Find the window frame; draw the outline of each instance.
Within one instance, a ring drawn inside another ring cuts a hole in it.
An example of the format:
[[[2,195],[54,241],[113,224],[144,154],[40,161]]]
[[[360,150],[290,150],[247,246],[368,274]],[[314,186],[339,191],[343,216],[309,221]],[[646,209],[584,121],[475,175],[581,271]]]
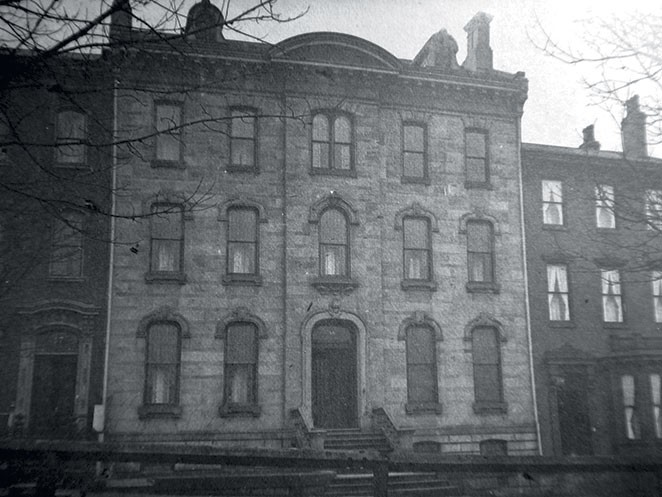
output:
[[[402,279],[403,283],[415,284],[424,284],[433,282],[433,277],[434,273],[432,257],[432,244],[431,235],[432,231],[431,226],[431,221],[427,216],[417,215],[404,215],[402,218],[402,261],[403,267]],[[424,221],[426,226],[426,249],[416,247],[412,248],[407,247],[406,224],[408,220],[415,221]],[[424,252],[426,256],[427,268],[427,276],[424,278],[409,278],[407,270],[407,251]]]
[[[496,261],[496,244],[494,223],[486,219],[470,219],[466,220],[464,230],[466,234],[467,252],[467,276],[466,291],[473,293],[498,293],[500,290],[500,286],[497,282]],[[487,256],[490,264],[490,272],[488,280],[472,280],[472,266],[471,261],[474,254]],[[483,251],[471,250],[470,243],[470,230],[477,226],[488,226],[488,251]]]
[[[603,267],[599,269],[600,280],[601,308],[602,323],[606,326],[623,326],[625,322],[624,294],[623,289],[623,282],[621,276],[621,271],[617,268],[610,268],[608,269]],[[620,313],[620,320],[607,320],[606,298],[611,294],[605,292],[606,273],[611,273],[617,276],[616,284],[618,288],[618,293],[612,293],[611,295],[617,299]]]
[[[154,135],[153,157],[151,162],[151,166],[157,168],[185,168],[183,159],[184,153],[184,143],[183,138],[184,124],[184,102],[175,100],[155,100],[153,106],[152,128]],[[179,122],[171,132],[165,131],[159,131],[158,118],[159,112],[158,107],[173,107],[179,109]],[[164,132],[169,136],[174,136],[178,144],[178,148],[177,158],[172,159],[166,158],[159,158],[159,144]]]
[[[260,273],[260,224],[262,221],[258,207],[241,204],[227,206],[226,219],[227,217],[225,252],[225,260],[226,268],[223,280],[224,284],[245,284],[260,285],[262,281]],[[253,246],[253,259],[254,271],[250,273],[236,273],[230,271],[230,245],[233,243],[251,243]],[[232,223],[231,219],[233,211],[249,211],[253,213],[255,226],[254,241],[250,242],[231,239]]]
[[[546,283],[547,307],[547,320],[552,325],[560,326],[567,325],[572,323],[572,310],[570,294],[570,288],[571,288],[568,264],[564,262],[550,262],[545,265]],[[557,291],[551,287],[550,274],[550,268],[554,267],[563,269],[565,277],[566,291]],[[566,313],[567,319],[552,319],[552,314],[551,299],[556,295],[560,296],[566,306]],[[564,295],[566,299],[562,299]]]
[[[356,177],[355,150],[355,124],[353,115],[343,111],[321,109],[313,112],[310,127],[310,173],[314,175],[331,175]],[[337,145],[349,145],[349,169],[342,169],[335,166],[335,149]],[[350,128],[349,132],[350,134],[349,143],[341,142],[336,142],[335,135],[335,124],[337,119],[347,119]],[[327,155],[328,167],[314,167],[314,161],[315,153],[314,149],[316,143],[326,143],[328,147]],[[314,122],[316,117],[321,115],[325,117],[327,121],[327,140],[314,139],[315,135]]]
[[[223,358],[223,401],[219,410],[219,414],[223,417],[244,417],[242,416],[256,417],[260,415],[261,411],[259,400],[259,372],[260,340],[261,336],[260,327],[257,323],[247,320],[238,319],[225,323],[223,333],[224,342],[223,346],[224,353]],[[229,362],[230,352],[230,331],[233,326],[238,326],[250,327],[253,335],[254,353],[253,362],[247,363]],[[232,391],[232,387],[229,380],[231,376],[229,370],[239,364],[249,364],[251,368],[252,372],[249,388],[250,390],[250,398],[248,402],[240,403],[230,401]]]
[[[612,230],[616,229],[615,200],[615,191],[613,185],[602,184],[598,184],[595,189],[595,212],[596,228],[600,230]],[[600,216],[602,212],[607,212],[609,217],[610,221],[608,226],[601,226]]]
[[[149,253],[148,270],[145,277],[146,282],[174,283],[183,284],[187,281],[184,270],[185,251],[185,217],[184,213],[185,209],[185,205],[179,202],[174,202],[165,200],[152,202],[150,205],[149,233],[150,245]],[[155,240],[171,241],[178,241],[179,258],[176,269],[172,271],[153,269],[155,260]],[[165,215],[169,216],[174,215],[176,210],[179,210],[179,238],[164,238],[155,236],[155,217],[161,215]]]
[[[259,131],[258,116],[257,108],[240,106],[230,107],[229,134],[228,132],[229,144],[229,156],[228,165],[226,169],[229,172],[243,172],[256,173],[259,171],[258,158],[258,135]],[[242,166],[234,163],[233,159],[235,144],[238,141],[252,142],[252,152],[253,162],[252,166]],[[233,113],[243,113],[253,119],[252,138],[234,136],[234,125],[235,119],[240,119],[243,117],[235,117]]]
[[[69,168],[77,168],[86,167],[88,163],[89,122],[88,113],[76,107],[62,107],[55,114],[54,139],[55,144],[54,151],[54,162],[58,167]],[[83,126],[82,137],[70,137],[62,136],[61,132],[62,125],[60,120],[62,115],[70,113],[81,116]],[[63,147],[81,147],[81,160],[67,161],[69,160],[62,160],[62,153],[61,151]]]
[[[470,189],[482,188],[485,189],[491,189],[490,152],[490,147],[489,132],[486,128],[468,127],[464,131],[464,150],[465,172],[465,188]],[[469,155],[468,138],[470,134],[482,135],[484,138],[484,156],[479,156]],[[480,180],[470,178],[469,173],[469,159],[476,160],[483,159],[484,175],[484,179]]]
[[[343,210],[333,206],[329,206],[320,213],[318,225],[318,274],[319,278],[330,279],[347,279],[351,278],[351,247],[349,223],[348,217]],[[331,243],[327,243],[322,240],[323,230],[323,218],[329,211],[335,211],[341,216],[344,221],[345,240],[345,244]],[[327,274],[324,269],[324,263],[323,256],[324,252],[323,247],[326,246],[343,247],[344,257],[345,262],[344,266],[344,274]]]
[[[63,212],[60,219],[56,220],[56,225],[52,228],[48,270],[48,279],[62,281],[81,281],[84,277],[84,247],[83,228],[85,220],[85,216],[79,212],[70,210]],[[64,259],[68,261],[77,259],[77,271],[64,274],[58,274],[54,272],[54,267]],[[58,240],[58,228],[66,231],[73,230],[75,238],[73,242],[63,243]],[[73,251],[73,255],[64,257],[58,256],[58,260],[53,260],[58,251],[58,249],[68,249]]]
[[[501,346],[501,331],[494,325],[487,323],[479,323],[471,328],[470,336],[472,359],[472,368],[474,388],[474,400],[473,409],[475,414],[502,414],[507,412],[507,404],[504,399],[505,394],[503,380],[503,360]],[[479,330],[491,330],[494,340],[494,355],[496,358],[496,362],[483,363],[476,360],[477,341],[475,333]],[[499,386],[498,399],[493,399],[479,398],[479,391],[485,391],[485,385],[481,385],[479,390],[479,380],[482,376],[477,373],[481,367],[491,366],[496,374],[495,381]]]
[[[407,120],[403,120],[401,128],[401,143],[402,165],[401,183],[408,183],[423,184],[430,185],[428,157],[428,128],[426,122]],[[423,147],[422,151],[410,150],[406,148],[406,128],[419,128],[422,132]],[[407,174],[406,163],[406,158],[407,154],[419,154],[422,156],[423,176],[412,176]]]
[[[430,413],[441,414],[441,405],[439,400],[437,343],[436,330],[425,324],[409,324],[405,330],[405,361],[406,367],[407,401],[405,408],[407,414]],[[413,385],[411,379],[416,376],[412,374],[410,368],[413,366],[426,366],[430,368],[430,373],[433,380],[432,387],[433,392],[429,392],[432,400],[413,399],[412,396]],[[425,330],[429,335],[433,352],[432,356],[433,360],[429,362],[413,363],[411,359],[411,355],[413,337],[420,330]]]
[[[144,375],[143,402],[139,409],[139,415],[140,419],[156,417],[176,418],[181,415],[181,408],[180,401],[182,350],[183,350],[182,339],[185,338],[185,331],[180,323],[170,319],[164,318],[151,320],[144,328],[145,347],[144,352]],[[174,398],[171,402],[163,403],[152,402],[148,396],[149,390],[150,368],[157,364],[163,364],[159,362],[150,362],[150,331],[157,326],[173,326],[177,333],[177,339],[176,362],[166,364],[174,364],[175,372]]]
[[[563,185],[563,181],[552,179],[541,179],[542,221],[542,225],[544,229],[564,229],[567,222],[565,208],[565,197]],[[560,185],[560,200],[557,201],[553,200],[545,200],[545,183],[556,183]],[[558,206],[560,214],[560,223],[552,223],[547,221],[546,214],[546,206],[551,206],[553,205]]]
[[[649,230],[662,230],[662,190],[650,189],[645,192],[645,207],[644,211],[646,228]]]
[[[662,326],[662,270],[658,270],[651,271],[651,291],[653,310],[653,318],[655,323]]]

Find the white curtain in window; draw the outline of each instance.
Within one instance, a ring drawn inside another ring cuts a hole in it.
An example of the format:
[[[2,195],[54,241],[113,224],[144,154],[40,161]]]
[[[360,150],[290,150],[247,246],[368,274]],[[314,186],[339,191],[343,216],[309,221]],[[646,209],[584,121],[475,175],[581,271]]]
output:
[[[615,228],[614,197],[614,190],[612,186],[608,185],[598,185],[596,188],[596,217],[597,227],[602,228]]]
[[[231,402],[235,404],[247,404],[249,401],[249,376],[250,376],[248,367],[236,366],[232,370],[231,389]]]
[[[654,307],[655,319],[656,322],[661,323],[662,321],[662,271],[653,271],[651,279],[652,281],[652,290]]]
[[[550,320],[557,321],[566,321],[570,319],[569,315],[568,294],[567,269],[562,265],[547,265],[548,299]]]
[[[603,270],[601,273],[601,281],[603,300],[603,317],[605,322],[623,322],[620,280],[620,275],[618,270]]]
[[[661,399],[660,390],[660,374],[650,374],[651,393],[652,407],[656,438],[662,438],[662,420],[660,416]]]
[[[173,244],[165,242],[161,242],[158,247],[158,271],[175,271],[177,268],[175,257],[175,248]]]
[[[635,408],[635,390],[634,377],[631,375],[623,375],[621,379],[623,398],[625,420],[626,436],[630,440],[639,438],[639,428]]]
[[[562,183],[559,181],[550,181],[544,180],[542,184],[543,210],[543,222],[546,224],[562,225],[563,221],[562,200],[563,202],[562,191]]]

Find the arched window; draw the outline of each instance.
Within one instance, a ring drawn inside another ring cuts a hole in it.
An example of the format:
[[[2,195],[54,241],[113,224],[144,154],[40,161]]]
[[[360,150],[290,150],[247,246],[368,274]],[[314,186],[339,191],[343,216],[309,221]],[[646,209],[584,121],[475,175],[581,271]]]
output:
[[[347,224],[347,218],[343,212],[334,208],[329,208],[321,214],[319,225],[319,259],[320,265],[319,270],[320,276],[350,276],[349,235]]]
[[[224,379],[224,404],[223,409],[228,412],[239,412],[253,409],[257,404],[257,377],[258,355],[258,329],[254,323],[240,321],[228,324],[226,329]]]
[[[438,404],[437,372],[436,361],[436,343],[434,331],[427,326],[419,326],[411,325],[406,330],[406,354],[408,405],[415,406],[429,405],[430,406]]]
[[[352,132],[352,124],[349,118],[345,115],[319,113],[314,116],[312,123],[312,167],[314,171],[349,171],[353,169]]]
[[[230,207],[228,211],[227,260],[227,275],[257,275],[259,271],[258,256],[259,256],[258,233],[258,211],[251,207]]]
[[[150,230],[150,274],[153,279],[181,279],[183,275],[184,227],[183,206],[179,204],[163,203],[159,202],[151,205]]]
[[[474,390],[475,404],[474,408],[477,412],[484,411],[501,410],[506,408],[503,399],[501,356],[498,330],[490,326],[477,326],[472,331],[471,335],[474,379]]]
[[[432,271],[430,225],[429,219],[422,217],[403,217],[403,276],[405,280],[414,280],[431,281]]]
[[[74,165],[79,164],[84,164],[86,160],[86,153],[85,145],[87,138],[87,127],[85,114],[74,110],[64,110],[57,113],[56,132],[56,159],[57,163]]]
[[[145,375],[144,406],[177,406],[179,402],[179,383],[181,352],[181,330],[178,323],[170,321],[151,322],[146,331],[146,352]]]
[[[80,278],[82,274],[83,250],[83,238],[82,234],[83,224],[83,214],[73,211],[68,211],[62,215],[61,219],[56,225],[53,232],[52,243],[49,265],[49,277],[54,278]]]

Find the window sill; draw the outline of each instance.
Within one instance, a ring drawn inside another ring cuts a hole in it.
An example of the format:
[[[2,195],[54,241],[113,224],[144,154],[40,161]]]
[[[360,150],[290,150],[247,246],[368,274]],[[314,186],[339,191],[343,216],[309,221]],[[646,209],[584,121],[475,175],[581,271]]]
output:
[[[470,281],[472,282],[467,282],[465,286],[468,293],[489,293],[496,294],[500,293],[500,284],[493,282],[486,282]]]
[[[428,186],[431,184],[429,177],[417,177],[401,176],[401,183],[406,184],[420,184]]]
[[[597,233],[603,234],[612,233],[616,233],[618,232],[616,227],[602,227],[596,226],[596,229]]]
[[[432,280],[401,280],[401,288],[406,291],[417,290],[421,290],[433,292],[437,290],[437,283]]]
[[[320,294],[332,294],[339,293],[346,294],[350,293],[359,286],[357,281],[351,277],[343,276],[319,276],[311,279],[310,283]]]
[[[255,404],[223,404],[219,409],[219,417],[259,417],[261,413],[261,409],[259,405]]]
[[[492,414],[507,414],[508,408],[506,402],[475,402],[473,405],[473,410],[475,414],[487,415]]]
[[[250,167],[235,165],[229,165],[225,168],[225,172],[230,173],[246,173],[256,175],[259,173],[259,168],[255,166]]]
[[[566,231],[567,229],[566,225],[562,224],[551,224],[543,223],[542,225],[542,229],[544,230],[559,231]]]
[[[151,161],[151,168],[176,169],[185,169],[185,165],[183,161],[177,160],[178,161],[172,160],[163,160],[155,159]]]
[[[553,320],[549,320],[548,323],[549,327],[554,328],[576,328],[576,324],[574,322],[570,321]]]
[[[85,281],[85,278],[81,276],[71,276],[73,277],[65,276],[50,276],[49,274],[48,279],[49,282],[58,283],[81,283]]]
[[[145,274],[145,282],[149,284],[175,284],[184,285],[187,279],[185,274],[181,272],[149,272]]]
[[[57,168],[64,169],[79,170],[90,169],[90,165],[86,162],[77,163],[57,162],[56,161],[55,165]]]
[[[222,284],[226,286],[261,286],[263,282],[261,275],[249,274],[227,274],[222,277]]]
[[[356,178],[357,176],[355,169],[346,170],[332,169],[314,168],[310,168],[310,174],[313,175],[332,176],[349,177]]]
[[[603,326],[604,328],[615,329],[622,329],[627,328],[627,324],[623,321],[619,322],[603,322]]]
[[[481,182],[475,181],[465,181],[464,185],[465,189],[475,189],[492,190],[494,189],[490,182],[488,181]]]
[[[442,406],[440,403],[430,402],[409,402],[405,404],[405,410],[406,414],[410,415],[437,414],[442,414]]]
[[[182,409],[180,405],[164,404],[144,404],[138,408],[138,414],[140,419],[146,419],[163,418],[176,419],[181,417]]]

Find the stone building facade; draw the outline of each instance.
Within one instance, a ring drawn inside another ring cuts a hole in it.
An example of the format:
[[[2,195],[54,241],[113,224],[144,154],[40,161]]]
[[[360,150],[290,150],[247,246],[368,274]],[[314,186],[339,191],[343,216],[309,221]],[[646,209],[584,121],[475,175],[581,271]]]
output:
[[[508,74],[492,69],[488,16],[479,13],[466,27],[471,52],[462,67],[456,63],[457,43],[445,31],[435,34],[413,61],[399,59],[364,39],[336,33],[309,33],[271,45],[225,40],[221,31],[209,27],[221,12],[204,0],[190,10],[185,36],[168,42],[132,28],[127,12],[115,14],[111,35],[133,40],[132,48],[107,54],[115,67],[118,138],[128,142],[116,154],[117,214],[126,217],[115,222],[105,436],[113,440],[202,441],[231,446],[284,447],[340,430],[361,433],[388,425],[391,438],[400,448],[476,454],[491,439],[510,454],[537,453],[529,357],[520,194],[519,125],[528,86],[523,74]]]
[[[584,130],[584,142],[578,149],[530,144],[522,145],[524,208],[534,365],[542,448],[545,455],[625,454],[659,450],[662,431],[660,416],[660,378],[662,346],[659,335],[662,320],[659,254],[659,193],[662,188],[662,161],[649,157],[646,148],[645,116],[639,108],[638,98],[627,101],[626,117],[623,121],[623,153],[601,151],[591,125]]]

